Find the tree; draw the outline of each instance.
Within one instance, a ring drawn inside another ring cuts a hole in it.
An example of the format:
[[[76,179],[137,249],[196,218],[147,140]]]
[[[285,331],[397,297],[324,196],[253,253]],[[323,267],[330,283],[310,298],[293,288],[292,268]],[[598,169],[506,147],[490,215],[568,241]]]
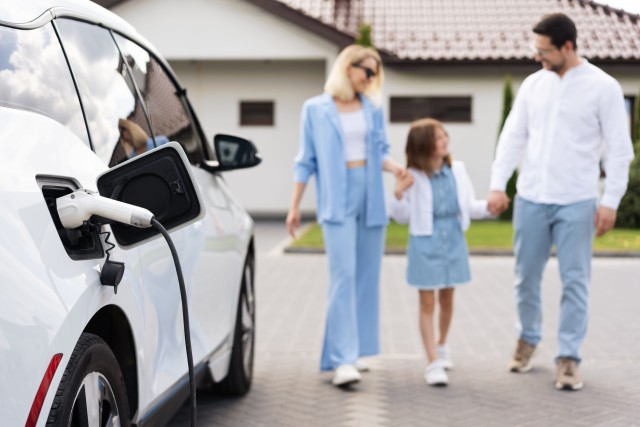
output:
[[[355,41],[355,43],[362,46],[374,48],[371,36],[372,29],[370,24],[365,23],[361,23],[358,30],[358,35]]]
[[[636,115],[635,119],[633,137],[635,141],[634,146],[635,157],[630,166],[629,179],[627,191],[620,204],[617,213],[616,228],[640,228],[640,93],[636,99],[635,111]]]
[[[499,128],[498,136],[500,135],[512,107],[514,97],[512,79],[508,73],[504,78],[503,101],[503,106],[502,119]],[[516,169],[508,182],[506,188],[506,194],[511,200],[509,207],[498,217],[502,220],[511,220],[513,216],[513,202],[516,192],[516,185],[518,174]]]

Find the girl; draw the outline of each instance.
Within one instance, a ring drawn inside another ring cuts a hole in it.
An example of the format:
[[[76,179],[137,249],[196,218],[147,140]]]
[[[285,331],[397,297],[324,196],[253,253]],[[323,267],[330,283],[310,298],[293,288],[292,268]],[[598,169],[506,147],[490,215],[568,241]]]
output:
[[[446,342],[452,316],[454,287],[469,282],[470,278],[468,252],[463,232],[470,226],[470,218],[489,217],[486,200],[475,200],[473,187],[463,163],[451,161],[448,136],[441,122],[428,118],[412,122],[405,150],[409,175],[397,178],[392,206],[392,218],[400,223],[409,223],[407,283],[419,291],[420,308],[419,321],[422,340],[429,362],[425,372],[425,379],[428,385],[447,385],[448,379],[445,369],[451,369],[453,365]],[[436,347],[434,328],[434,313],[436,300],[439,304],[439,334]]]

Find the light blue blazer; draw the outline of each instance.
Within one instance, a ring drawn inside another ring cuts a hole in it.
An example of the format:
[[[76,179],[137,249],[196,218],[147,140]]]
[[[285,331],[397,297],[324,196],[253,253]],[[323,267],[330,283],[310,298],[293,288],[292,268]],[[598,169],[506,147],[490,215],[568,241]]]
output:
[[[316,174],[317,218],[319,223],[328,222],[340,223],[345,219],[347,203],[347,174],[343,136],[338,111],[332,96],[327,93],[307,100],[302,108],[299,154],[295,157],[294,172],[294,181],[306,184],[312,175]],[[368,129],[366,138],[367,186],[366,226],[377,226],[386,225],[388,221],[386,213],[382,172],[382,162],[388,157],[389,145],[387,141],[384,116],[381,108],[374,106],[364,95],[360,97]]]

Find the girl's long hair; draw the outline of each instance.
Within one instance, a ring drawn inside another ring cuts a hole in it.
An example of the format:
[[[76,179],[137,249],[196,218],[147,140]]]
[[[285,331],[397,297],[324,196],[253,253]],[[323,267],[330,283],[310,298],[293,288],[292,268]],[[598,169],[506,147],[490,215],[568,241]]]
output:
[[[425,172],[430,178],[434,172],[431,161],[435,148],[436,135],[435,137],[436,128],[439,128],[446,132],[445,128],[441,122],[432,118],[425,118],[414,121],[411,125],[406,144],[405,151],[407,162],[407,166]],[[449,153],[444,159],[444,163],[450,167],[452,164],[452,158]]]

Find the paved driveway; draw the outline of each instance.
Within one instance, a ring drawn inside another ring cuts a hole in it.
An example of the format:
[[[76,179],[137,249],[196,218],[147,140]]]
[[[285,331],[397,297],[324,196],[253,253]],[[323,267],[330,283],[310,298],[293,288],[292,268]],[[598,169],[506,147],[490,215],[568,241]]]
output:
[[[640,426],[640,259],[600,258],[594,260],[589,334],[583,347],[582,376],[586,386],[579,392],[558,392],[553,387],[560,283],[555,259],[550,260],[544,278],[544,337],[536,355],[534,370],[526,375],[506,372],[507,361],[515,343],[514,327],[515,315],[512,281],[513,258],[508,257],[471,257],[473,283],[458,290],[450,341],[456,366],[450,375],[450,386],[439,389],[428,387],[422,377],[425,363],[417,326],[417,295],[404,284],[405,259],[401,256],[386,256],[383,264],[381,318],[382,355],[371,359],[372,371],[365,374],[362,382],[346,391],[330,386],[330,375],[319,373],[319,355],[322,337],[327,277],[325,258],[321,255],[281,254],[286,231],[281,224],[262,223],[257,225],[257,288],[258,308],[255,377],[251,392],[245,398],[229,399],[202,392],[198,395],[198,425],[203,426],[589,426]],[[186,405],[169,426],[187,425],[189,412]]]

